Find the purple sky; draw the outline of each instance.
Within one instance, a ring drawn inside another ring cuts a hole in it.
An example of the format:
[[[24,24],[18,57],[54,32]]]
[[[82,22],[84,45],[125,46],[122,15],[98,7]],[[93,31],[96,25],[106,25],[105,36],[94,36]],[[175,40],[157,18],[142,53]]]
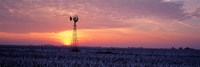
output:
[[[60,44],[63,42],[69,44],[71,38],[71,34],[72,24],[69,20],[69,16],[77,14],[80,18],[80,22],[78,24],[79,33],[79,37],[81,45],[86,46],[96,46],[129,47],[143,47],[160,48],[181,47],[185,47],[200,48],[200,4],[199,6],[200,0],[0,0],[0,44],[44,44],[48,43],[55,44]]]

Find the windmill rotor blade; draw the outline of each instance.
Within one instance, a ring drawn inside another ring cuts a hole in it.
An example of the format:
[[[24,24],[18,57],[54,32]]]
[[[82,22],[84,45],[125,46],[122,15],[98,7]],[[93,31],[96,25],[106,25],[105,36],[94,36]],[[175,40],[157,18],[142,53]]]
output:
[[[74,19],[72,19],[76,22],[78,22],[78,16],[74,16]]]
[[[79,18],[77,16],[76,21],[77,23],[79,19]]]

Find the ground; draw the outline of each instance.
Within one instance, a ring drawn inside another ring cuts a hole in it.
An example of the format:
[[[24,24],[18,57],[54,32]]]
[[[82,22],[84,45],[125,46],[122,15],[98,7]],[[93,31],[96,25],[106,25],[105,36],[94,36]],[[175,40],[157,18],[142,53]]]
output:
[[[16,46],[12,45],[12,46],[1,45],[0,48],[0,67],[200,67],[200,50],[187,50],[181,49],[183,50],[175,49],[160,49],[140,48],[111,48],[91,47],[79,47],[80,51],[78,52],[72,52],[70,51],[70,47],[56,46]]]

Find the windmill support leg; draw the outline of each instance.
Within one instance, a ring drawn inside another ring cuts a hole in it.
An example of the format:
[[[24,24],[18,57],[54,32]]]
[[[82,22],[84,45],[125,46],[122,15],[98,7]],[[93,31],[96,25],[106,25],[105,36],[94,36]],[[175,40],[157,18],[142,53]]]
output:
[[[76,23],[74,22],[73,34],[72,41],[72,47],[71,51],[75,52],[79,52],[78,44],[78,40],[77,31]]]

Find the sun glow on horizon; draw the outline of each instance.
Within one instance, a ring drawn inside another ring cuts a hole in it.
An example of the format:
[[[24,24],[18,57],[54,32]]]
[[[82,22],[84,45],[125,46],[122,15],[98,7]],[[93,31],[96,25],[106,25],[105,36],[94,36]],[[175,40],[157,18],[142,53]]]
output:
[[[55,37],[60,41],[63,45],[70,46],[72,42],[72,37],[73,31],[71,30],[67,31],[65,31],[57,33]],[[78,31],[77,35],[78,33],[78,39],[82,38],[83,34],[84,33],[81,34],[80,32],[82,31]]]
[[[69,46],[71,45],[72,33],[74,31],[64,31],[57,34],[58,39],[59,37],[60,43],[61,41],[64,45]]]

